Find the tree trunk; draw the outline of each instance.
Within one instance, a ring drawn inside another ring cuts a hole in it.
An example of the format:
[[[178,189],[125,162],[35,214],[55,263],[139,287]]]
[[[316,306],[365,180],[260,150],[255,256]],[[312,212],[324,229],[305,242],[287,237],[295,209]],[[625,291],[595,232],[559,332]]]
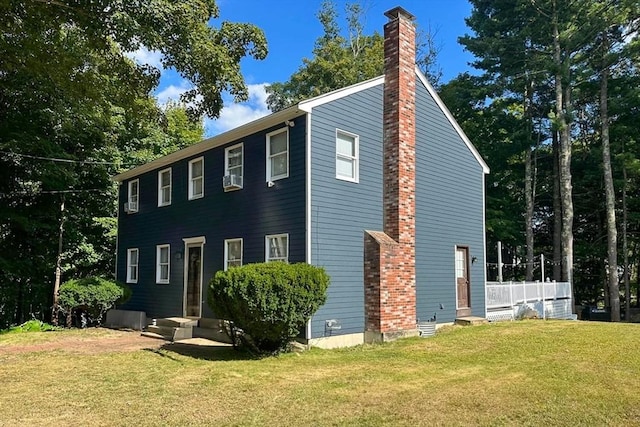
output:
[[[61,281],[61,266],[62,260],[63,238],[65,217],[64,214],[64,196],[63,196],[60,209],[61,211],[61,216],[59,228],[58,254],[56,262],[55,277],[53,294],[52,317],[52,324],[56,326],[58,325],[59,306],[58,304],[60,283]]]
[[[629,259],[629,254],[627,230],[627,211],[626,198],[627,176],[626,165],[623,165],[622,204],[622,231],[623,269],[623,275],[625,294],[625,305],[626,321],[629,321],[630,317],[630,306],[631,294],[630,290]]]
[[[562,225],[562,208],[560,196],[559,175],[559,157],[558,134],[555,130],[552,134],[553,168],[553,210],[554,214],[553,223],[553,278],[557,281],[562,281],[562,239],[561,235]]]
[[[532,183],[532,158],[531,147],[526,147],[525,166],[525,201],[526,205],[525,218],[526,256],[526,281],[533,281],[534,244],[533,221],[534,205]]]
[[[574,217],[572,197],[571,156],[572,152],[570,127],[565,113],[570,110],[570,86],[563,81],[564,73],[569,73],[569,67],[563,62],[559,33],[557,4],[554,0],[553,31],[554,59],[556,69],[555,76],[555,96],[556,100],[555,111],[557,124],[559,131],[559,185],[562,209],[562,230],[561,234],[563,267],[562,272],[562,280],[572,282],[573,274],[573,221]]]
[[[617,232],[615,208],[615,191],[612,173],[610,153],[609,127],[608,108],[608,79],[609,73],[606,64],[601,72],[600,103],[601,129],[605,192],[606,208],[607,238],[608,267],[607,272],[611,311],[611,321],[620,321],[620,299],[617,254]]]
[[[526,249],[526,270],[525,277],[526,281],[533,281],[534,251],[534,234],[533,230],[534,198],[534,180],[533,176],[535,172],[532,166],[532,145],[531,140],[532,132],[531,103],[532,89],[528,80],[525,84],[524,109],[524,115],[526,122],[526,135],[525,176],[525,201],[526,205],[525,212],[525,227]]]

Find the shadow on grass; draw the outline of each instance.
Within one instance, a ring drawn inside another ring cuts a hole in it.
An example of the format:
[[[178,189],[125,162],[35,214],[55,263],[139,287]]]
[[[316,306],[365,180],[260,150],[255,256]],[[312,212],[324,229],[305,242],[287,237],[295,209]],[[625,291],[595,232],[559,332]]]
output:
[[[149,348],[144,349],[160,356],[169,358],[173,360],[177,360],[172,354],[176,354],[201,360],[215,361],[255,360],[259,358],[243,350],[235,350],[232,346],[220,343],[203,344],[197,343],[198,344],[179,342],[167,343],[156,349]]]

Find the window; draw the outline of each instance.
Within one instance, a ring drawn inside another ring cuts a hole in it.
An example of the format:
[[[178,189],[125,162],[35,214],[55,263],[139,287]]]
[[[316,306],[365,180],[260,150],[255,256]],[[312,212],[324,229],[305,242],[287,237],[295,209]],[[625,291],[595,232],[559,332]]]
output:
[[[225,239],[224,258],[224,270],[226,270],[230,267],[238,266],[242,266],[243,243],[243,239]]]
[[[158,173],[158,206],[166,206],[171,204],[171,179],[172,181],[171,172],[171,168],[163,170]]]
[[[200,198],[204,196],[204,161],[203,157],[189,161],[189,200],[193,199]]]
[[[350,181],[357,182],[359,178],[358,173],[358,162],[359,136],[337,130],[336,135],[336,178]]]
[[[288,135],[288,128],[267,134],[267,181],[272,181],[288,177],[289,175],[289,161],[288,150],[289,146]]]
[[[125,211],[128,213],[133,213],[138,212],[139,188],[139,180],[137,179],[135,180],[129,181],[128,186],[128,190],[127,205]]]
[[[278,235],[270,235],[266,236],[266,262],[275,261],[281,261],[288,262],[288,234],[280,234]]]
[[[137,283],[138,279],[138,266],[139,252],[137,248],[127,249],[127,275],[126,279],[127,283]]]
[[[234,175],[239,177],[243,177],[243,144],[241,143],[228,148],[225,151],[225,175]]]
[[[169,262],[170,258],[170,245],[157,245],[156,264],[156,283],[169,284],[170,264]]]
[[[241,189],[243,185],[243,144],[241,143],[236,145],[226,148],[225,153],[225,177],[223,180],[223,185],[226,191],[236,189]]]

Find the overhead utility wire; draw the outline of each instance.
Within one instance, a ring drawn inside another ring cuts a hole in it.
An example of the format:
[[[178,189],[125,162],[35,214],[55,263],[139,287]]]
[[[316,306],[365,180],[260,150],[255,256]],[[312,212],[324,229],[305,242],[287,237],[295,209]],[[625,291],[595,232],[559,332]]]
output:
[[[48,161],[57,162],[79,164],[87,164],[104,165],[127,166],[132,166],[124,164],[113,162],[100,161],[82,160],[73,160],[69,159],[55,158],[39,156],[24,154],[13,152],[0,151],[0,154],[12,155],[16,156]]]

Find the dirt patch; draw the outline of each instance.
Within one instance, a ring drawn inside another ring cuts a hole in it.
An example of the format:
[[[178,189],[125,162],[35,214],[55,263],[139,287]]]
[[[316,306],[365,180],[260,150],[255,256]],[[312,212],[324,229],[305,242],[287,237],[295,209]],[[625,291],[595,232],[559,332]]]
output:
[[[167,343],[167,341],[141,336],[139,331],[121,331],[109,330],[108,332],[100,335],[90,334],[85,335],[75,334],[66,336],[62,334],[54,340],[35,344],[0,344],[0,355],[5,354],[17,354],[33,352],[62,350],[61,351],[78,354],[96,354],[112,352],[118,352],[135,351],[143,349],[158,349]]]

